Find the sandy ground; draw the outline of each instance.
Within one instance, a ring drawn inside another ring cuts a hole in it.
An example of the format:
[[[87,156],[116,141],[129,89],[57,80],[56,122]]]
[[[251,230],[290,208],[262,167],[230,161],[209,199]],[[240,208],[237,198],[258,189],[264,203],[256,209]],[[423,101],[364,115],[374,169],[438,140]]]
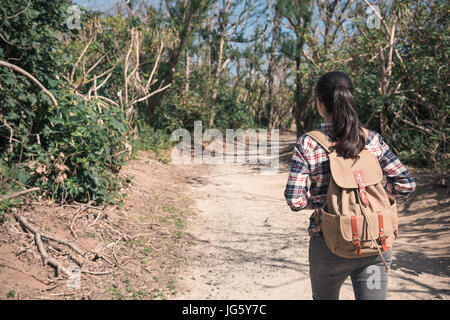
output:
[[[183,291],[174,298],[179,299],[311,299],[311,290],[309,276],[308,247],[309,237],[306,231],[311,211],[293,213],[286,204],[283,195],[288,173],[288,166],[295,136],[292,132],[280,133],[280,169],[275,175],[262,175],[258,165],[238,164],[210,165],[209,172],[193,184],[191,196],[195,197],[198,214],[190,219],[188,230],[194,243],[190,251],[191,264],[183,273]],[[449,245],[450,235],[448,225],[450,214],[446,189],[434,186],[435,177],[426,169],[411,170],[418,184],[416,193],[406,201],[399,201],[399,219],[400,237],[396,244],[389,286],[388,299],[448,299],[450,295],[449,287]],[[341,299],[355,299],[349,278],[341,289]]]

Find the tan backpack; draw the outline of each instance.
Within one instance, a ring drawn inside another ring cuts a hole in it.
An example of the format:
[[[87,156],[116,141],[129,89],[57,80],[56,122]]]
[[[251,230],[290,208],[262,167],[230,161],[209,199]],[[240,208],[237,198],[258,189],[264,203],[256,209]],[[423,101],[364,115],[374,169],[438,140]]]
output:
[[[318,130],[306,133],[327,151],[329,159],[331,175],[327,194],[326,207],[327,213],[322,209],[322,220],[320,224],[329,250],[340,257],[355,258],[380,254],[387,270],[389,269],[381,252],[391,249],[398,234],[398,222],[396,201],[388,196],[382,184],[383,173],[377,158],[370,151],[363,149],[359,154],[359,160],[345,159],[337,154],[331,147],[335,145],[326,134]],[[368,136],[368,130],[363,128],[364,134]],[[315,218],[319,220],[316,213]]]

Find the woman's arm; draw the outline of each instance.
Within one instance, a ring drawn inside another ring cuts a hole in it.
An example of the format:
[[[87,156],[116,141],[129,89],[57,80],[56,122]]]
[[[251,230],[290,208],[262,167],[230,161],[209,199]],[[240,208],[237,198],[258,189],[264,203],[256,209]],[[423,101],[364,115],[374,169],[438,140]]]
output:
[[[311,205],[311,203],[307,196],[307,182],[310,172],[308,164],[303,155],[303,148],[304,140],[310,137],[305,135],[300,138],[295,145],[292,158],[291,159],[289,175],[284,194],[287,203],[293,211],[299,211],[303,209],[308,209]]]
[[[381,149],[380,152],[379,162],[382,169],[386,177],[387,183],[385,189],[389,195],[395,197],[395,196],[408,197],[411,192],[415,191],[416,185],[415,181],[409,172],[394,153],[390,149],[388,145],[384,142],[380,135],[378,135],[378,138]]]

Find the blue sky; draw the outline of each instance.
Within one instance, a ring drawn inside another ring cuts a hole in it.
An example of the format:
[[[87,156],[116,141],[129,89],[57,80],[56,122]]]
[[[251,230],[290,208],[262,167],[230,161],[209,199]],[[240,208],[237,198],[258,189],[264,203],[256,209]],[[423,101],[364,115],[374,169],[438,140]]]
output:
[[[73,3],[78,4],[86,8],[99,10],[102,11],[109,9],[115,5],[118,1],[119,0],[74,0]]]

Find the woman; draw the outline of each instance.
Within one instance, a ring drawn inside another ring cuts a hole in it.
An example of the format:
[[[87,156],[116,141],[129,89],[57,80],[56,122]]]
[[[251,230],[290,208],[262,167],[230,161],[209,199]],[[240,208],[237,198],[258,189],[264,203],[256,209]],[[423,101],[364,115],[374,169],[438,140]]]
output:
[[[356,299],[386,299],[388,275],[383,266],[382,259],[379,255],[352,259],[340,257],[331,253],[326,244],[320,226],[322,208],[325,204],[330,177],[330,171],[329,160],[326,152],[316,141],[307,135],[303,135],[296,142],[291,162],[289,177],[284,194],[288,204],[293,211],[297,211],[305,209],[315,209],[319,220],[317,223],[315,216],[311,214],[309,229],[310,241],[309,252],[310,274],[313,299],[339,299],[339,292],[342,285],[349,275],[351,278]],[[415,181],[407,170],[393,153],[378,133],[370,130],[367,140],[361,130],[361,126],[352,93],[354,87],[348,75],[336,71],[326,73],[319,78],[315,89],[317,108],[324,121],[318,128],[329,136],[336,143],[336,151],[339,155],[349,158],[355,158],[364,148],[376,155],[387,181],[385,189],[390,197],[400,196],[405,197],[415,190]],[[392,249],[383,253],[384,260],[390,265],[392,258]],[[307,179],[311,179],[310,196],[307,195]]]

